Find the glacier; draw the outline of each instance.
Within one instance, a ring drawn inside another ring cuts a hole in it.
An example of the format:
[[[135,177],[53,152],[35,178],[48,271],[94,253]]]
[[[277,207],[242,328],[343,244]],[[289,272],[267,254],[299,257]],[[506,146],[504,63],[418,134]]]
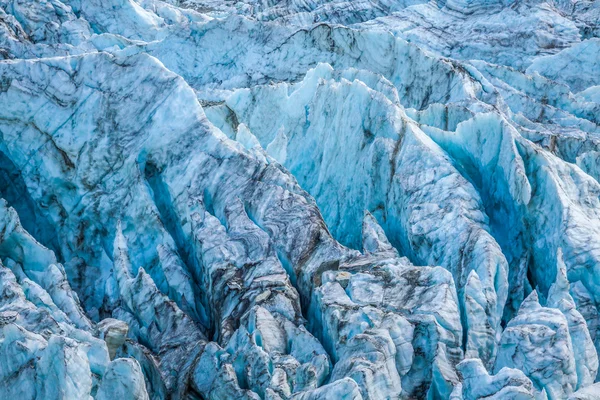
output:
[[[600,399],[600,1],[594,0],[315,0],[264,1],[238,0],[0,0],[0,399],[73,400],[262,399],[266,400],[503,399]]]

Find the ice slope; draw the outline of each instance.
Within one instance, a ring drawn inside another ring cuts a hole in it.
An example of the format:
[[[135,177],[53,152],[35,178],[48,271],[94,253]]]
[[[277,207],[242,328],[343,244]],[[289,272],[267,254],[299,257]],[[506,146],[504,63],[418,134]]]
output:
[[[558,82],[568,85],[574,93],[584,90],[592,86],[599,85],[600,81],[596,73],[600,67],[600,39],[596,38],[592,38],[562,51],[558,54],[536,58],[532,64],[528,67],[527,72],[531,74],[536,73]],[[586,54],[580,59],[579,54]]]
[[[97,318],[112,316],[128,323],[128,336],[148,348],[160,359],[156,367],[169,394],[182,397],[191,390],[218,399],[231,390],[250,398],[271,394],[311,396],[311,391],[326,383],[330,368],[329,356],[305,327],[294,282],[305,302],[321,303],[313,298],[315,270],[322,274],[340,264],[340,260],[359,257],[357,252],[342,247],[329,235],[313,200],[299,188],[291,176],[262,153],[248,153],[209,124],[191,90],[180,78],[166,70],[159,62],[145,55],[119,58],[100,53],[71,58],[7,63],[4,77],[14,77],[4,96],[30,92],[25,101],[15,101],[5,115],[22,114],[21,120],[3,118],[7,157],[12,156],[17,164],[31,165],[31,176],[22,168],[25,184],[43,171],[48,180],[37,180],[39,198],[53,198],[46,206],[48,218],[61,220],[60,214],[73,216],[56,225],[60,252],[78,260],[67,268],[89,312]],[[443,320],[403,322],[402,326],[423,325],[445,332],[440,339],[409,338],[425,348],[431,363],[414,365],[414,372],[423,383],[413,390],[449,392],[458,379],[452,369],[462,356],[460,341],[462,331],[452,277],[441,278],[452,304]],[[121,107],[126,99],[142,107],[136,114],[150,128],[154,119],[168,119],[185,104],[191,110],[170,135],[130,123],[130,134],[115,134],[127,130],[126,120],[131,110]],[[159,291],[158,281],[166,292],[195,294],[181,274],[186,271],[203,289],[198,292],[196,320],[180,310],[193,305],[184,295],[172,301]],[[431,285],[429,277],[421,283],[413,277],[401,285],[409,291],[396,307],[399,314],[420,306],[411,286]],[[330,376],[338,391],[359,392],[350,370]],[[89,73],[89,67],[102,64],[111,81]],[[50,94],[52,82],[57,83],[52,97],[25,89],[42,84]],[[42,147],[31,149],[27,135],[42,135]],[[382,379],[399,381],[395,363]],[[111,143],[113,159],[106,159],[101,149]],[[403,369],[411,369],[410,354],[401,357]],[[144,65],[147,76],[139,76],[131,65]],[[54,104],[54,109],[42,113],[36,104]],[[180,256],[162,254],[166,245],[177,251]],[[73,223],[81,240],[70,242]],[[181,174],[193,177],[192,187],[180,180]],[[52,124],[62,108],[66,121]],[[337,300],[337,294],[324,287],[324,294]],[[139,226],[131,221],[147,218],[147,225]],[[146,264],[147,274],[142,267],[134,274],[133,265]],[[321,338],[326,348],[336,339]],[[437,368],[441,368],[442,383],[436,381]],[[51,251],[46,250],[49,263],[56,259]],[[363,341],[377,343],[377,338],[368,336]],[[114,230],[115,234],[103,235],[102,230]],[[165,149],[180,155],[173,159]],[[218,343],[208,343],[207,333]],[[112,124],[103,117],[112,113]],[[198,144],[181,142],[184,137]],[[142,102],[133,93],[147,97]],[[94,135],[88,129],[92,126],[98,129]],[[56,186],[59,174],[65,180]],[[55,82],[62,71],[63,82]],[[369,393],[365,382],[360,389]],[[191,129],[200,135],[189,135]]]
[[[470,298],[477,297],[479,301],[461,300],[464,319],[474,312],[466,308],[475,307],[487,318],[487,327],[475,327],[467,332],[467,350],[488,361],[494,358],[496,336],[507,294],[507,264],[499,246],[490,235],[481,199],[470,183],[464,179],[435,144],[384,94],[368,87],[357,78],[369,75],[363,71],[342,71],[338,82],[331,67],[322,64],[309,72],[303,81],[290,88],[285,84],[238,91],[227,99],[226,104],[237,116],[238,121],[246,122],[264,146],[277,138],[277,127],[282,126],[287,133],[286,167],[292,172],[302,186],[314,196],[335,236],[345,244],[356,246],[361,210],[369,209],[381,220],[392,241],[403,253],[422,264],[442,265],[452,272],[459,291]],[[457,226],[465,235],[450,242],[446,239]],[[391,88],[388,81],[373,81],[372,87]],[[338,166],[352,164],[356,167],[351,171]],[[388,97],[397,98],[397,94],[393,89]],[[472,270],[477,283],[468,276]],[[447,197],[450,190],[454,191],[454,196]],[[265,100],[257,103],[257,97]],[[345,152],[338,151],[344,145]]]
[[[575,19],[566,17],[564,12],[552,2],[533,0],[520,1],[504,0],[475,1],[463,0],[448,0],[444,2],[429,2],[418,5],[360,24],[359,28],[365,28],[389,31],[423,48],[445,56],[463,60],[483,60],[520,69],[526,69],[535,58],[541,55],[550,55],[579,43],[581,39],[580,30],[595,25],[595,22],[579,27]],[[446,4],[440,8],[440,3]]]
[[[595,1],[331,1],[241,2],[134,0],[0,0],[0,231],[0,397],[31,399],[274,399],[519,398],[550,399],[595,398],[600,342],[599,281],[600,249],[600,108],[597,55],[599,6]]]

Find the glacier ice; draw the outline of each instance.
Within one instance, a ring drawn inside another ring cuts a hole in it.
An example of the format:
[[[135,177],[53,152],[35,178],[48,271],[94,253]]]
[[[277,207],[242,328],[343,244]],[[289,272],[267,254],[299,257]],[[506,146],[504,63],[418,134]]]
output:
[[[391,399],[594,399],[599,397],[600,295],[600,4],[592,0],[357,0],[271,1],[157,0],[0,0],[0,399],[169,399],[368,400]]]
[[[110,363],[96,394],[96,399],[103,400],[115,399],[115,398],[127,400],[147,400],[149,399],[140,365],[134,358],[118,358]]]
[[[535,399],[540,397],[536,392],[530,379],[521,370],[504,367],[495,375],[490,375],[482,363],[480,359],[465,359],[456,367],[463,380],[457,387],[451,396],[455,398],[472,399],[486,398],[495,399]]]
[[[577,384],[577,374],[574,353],[569,332],[567,320],[560,310],[540,306],[536,290],[524,300],[518,313],[509,323],[502,335],[500,342],[498,355],[494,368],[495,372],[500,372],[504,367],[520,369],[532,380],[535,389],[540,391],[544,390],[550,399],[556,399],[563,398],[573,392]]]

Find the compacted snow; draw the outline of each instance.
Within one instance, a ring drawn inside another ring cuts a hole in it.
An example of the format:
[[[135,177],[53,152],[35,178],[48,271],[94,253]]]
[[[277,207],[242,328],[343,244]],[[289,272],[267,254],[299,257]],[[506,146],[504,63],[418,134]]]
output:
[[[600,2],[595,0],[240,0],[0,0],[0,400],[73,400],[262,399],[269,400],[406,399],[599,399],[600,303]]]

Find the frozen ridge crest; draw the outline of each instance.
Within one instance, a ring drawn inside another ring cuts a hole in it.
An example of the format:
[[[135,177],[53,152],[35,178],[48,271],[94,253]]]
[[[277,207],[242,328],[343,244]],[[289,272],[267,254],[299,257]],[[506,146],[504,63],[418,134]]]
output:
[[[203,0],[0,0],[0,399],[29,400],[308,400],[477,399],[600,400],[600,2],[588,0],[357,0],[223,1]]]

